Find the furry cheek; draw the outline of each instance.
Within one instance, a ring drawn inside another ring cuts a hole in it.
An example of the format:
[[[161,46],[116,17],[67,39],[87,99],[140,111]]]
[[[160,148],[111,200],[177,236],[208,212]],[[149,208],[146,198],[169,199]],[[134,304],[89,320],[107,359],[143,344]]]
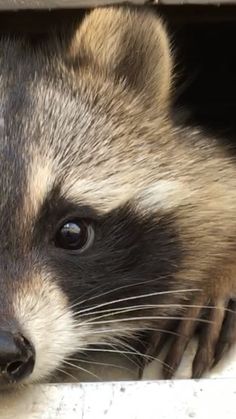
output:
[[[76,322],[69,306],[65,295],[58,287],[50,276],[51,275],[41,275],[32,279],[32,283],[24,282],[19,290],[18,289],[14,297],[13,307],[16,319],[19,323],[25,336],[31,341],[34,346],[36,354],[36,362],[33,372],[26,382],[34,382],[41,381],[45,379],[58,369],[63,368],[63,361],[69,356],[78,351],[81,346],[84,346],[84,335],[86,335],[86,325],[81,324],[80,328],[76,327]]]

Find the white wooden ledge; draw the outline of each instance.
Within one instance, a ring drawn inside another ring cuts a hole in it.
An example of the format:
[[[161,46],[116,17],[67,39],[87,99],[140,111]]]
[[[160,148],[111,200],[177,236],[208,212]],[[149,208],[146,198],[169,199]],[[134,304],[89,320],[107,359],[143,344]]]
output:
[[[236,379],[207,379],[198,381],[190,380],[114,383],[62,385],[37,385],[28,390],[6,395],[1,393],[0,398],[1,411],[0,415],[1,419],[50,419],[54,418],[67,419],[185,419],[193,418],[198,419],[236,419]]]
[[[9,10],[32,9],[46,9],[69,8],[90,7],[107,4],[122,3],[122,0],[0,0],[0,10]],[[208,5],[213,4],[232,4],[236,3],[236,0],[153,0],[153,4],[170,4],[174,5],[193,4],[204,4]],[[129,0],[130,3],[141,4],[147,3],[151,1],[145,0]]]
[[[123,0],[0,0],[0,9],[4,10],[19,9],[44,9],[51,8],[49,9],[62,8],[74,8],[96,6],[106,4],[118,3]],[[131,0],[131,2],[138,4],[142,4],[146,2],[145,0]]]

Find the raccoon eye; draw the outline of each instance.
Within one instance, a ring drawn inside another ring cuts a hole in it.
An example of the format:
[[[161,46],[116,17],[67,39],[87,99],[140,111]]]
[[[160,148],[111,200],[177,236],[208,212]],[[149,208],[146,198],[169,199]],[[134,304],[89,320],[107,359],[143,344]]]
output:
[[[54,242],[56,247],[59,247],[63,249],[72,250],[78,250],[83,251],[88,248],[92,242],[94,237],[93,227],[83,220],[69,220],[59,228],[55,236]]]

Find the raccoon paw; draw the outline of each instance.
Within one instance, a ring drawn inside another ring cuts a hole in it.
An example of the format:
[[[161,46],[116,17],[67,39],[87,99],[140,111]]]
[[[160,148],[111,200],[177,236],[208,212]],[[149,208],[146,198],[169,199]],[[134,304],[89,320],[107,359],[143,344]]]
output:
[[[187,310],[183,320],[181,320],[177,329],[177,335],[173,340],[165,360],[163,371],[164,378],[169,379],[174,375],[179,366],[187,346],[198,328],[198,334],[199,338],[197,351],[192,366],[192,378],[200,378],[202,375],[213,367],[236,341],[236,300],[220,300],[214,301],[212,300],[207,306],[202,303],[193,305]]]
[[[223,325],[216,348],[215,352],[214,363],[214,367],[231,348],[236,342],[236,300],[230,300],[228,305],[228,309],[225,316]]]
[[[204,301],[198,299],[192,302],[191,306],[187,307],[186,308],[183,318],[180,320],[178,325],[176,329],[176,336],[172,340],[168,351],[164,361],[163,370],[163,376],[166,380],[172,378],[175,374],[181,362],[184,355],[186,349],[189,343],[193,337],[196,331],[197,327],[202,320],[202,308],[204,305]]]

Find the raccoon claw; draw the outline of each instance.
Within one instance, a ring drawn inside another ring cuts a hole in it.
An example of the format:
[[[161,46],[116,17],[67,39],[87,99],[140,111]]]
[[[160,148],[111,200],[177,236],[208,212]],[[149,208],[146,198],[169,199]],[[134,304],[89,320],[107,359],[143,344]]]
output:
[[[210,370],[213,365],[214,360],[214,356],[213,347],[209,345],[209,347],[205,348],[199,348],[197,352],[193,361],[192,372],[192,378],[193,378],[197,379],[202,377],[202,376],[206,371]]]
[[[196,319],[200,318],[201,306],[198,302],[191,306],[186,313],[185,319],[181,320],[177,329],[176,337],[172,341],[171,346],[164,361],[163,372],[163,377],[166,379],[171,379],[174,375],[178,368],[180,364],[188,344],[192,338],[195,332],[197,323]]]
[[[216,308],[210,308],[208,317],[211,322],[201,329],[199,340],[199,346],[193,363],[192,378],[200,378],[204,373],[208,371],[219,362],[222,358],[229,350],[236,341],[236,301],[234,300],[226,301],[224,307],[220,302]]]
[[[208,301],[208,305],[203,299],[198,299],[187,309],[183,319],[177,323],[165,324],[164,330],[154,334],[149,337],[147,349],[143,363],[143,367],[155,357],[159,355],[166,343],[171,338],[171,342],[170,347],[164,360],[162,372],[163,378],[170,379],[174,376],[181,362],[187,347],[194,335],[197,334],[198,338],[198,347],[192,365],[192,378],[200,378],[220,361],[236,341],[236,300],[221,299]]]
[[[215,352],[214,363],[214,367],[231,348],[236,341],[236,300],[230,300],[226,314],[221,332],[219,338]]]
[[[205,318],[210,322],[203,325],[202,326],[199,332],[199,339],[198,348],[193,362],[192,373],[192,378],[200,378],[204,373],[212,368],[214,361],[215,357],[215,353],[218,343],[221,331],[224,323],[225,309],[225,301],[219,301],[214,305],[213,303],[207,308],[205,314]]]
[[[199,340],[198,347],[192,366],[192,378],[201,378],[204,373],[212,368],[217,363],[233,344],[236,340],[236,301],[230,300],[229,305],[228,302],[224,301],[211,302],[207,308],[203,309],[199,306],[192,306],[186,315],[189,319],[180,321],[178,329],[178,335],[173,341],[170,349],[165,360],[165,364],[163,368],[163,374],[166,379],[172,378],[179,366],[187,346],[196,331],[196,326],[202,325],[198,331]],[[198,317],[202,323],[197,321]]]

